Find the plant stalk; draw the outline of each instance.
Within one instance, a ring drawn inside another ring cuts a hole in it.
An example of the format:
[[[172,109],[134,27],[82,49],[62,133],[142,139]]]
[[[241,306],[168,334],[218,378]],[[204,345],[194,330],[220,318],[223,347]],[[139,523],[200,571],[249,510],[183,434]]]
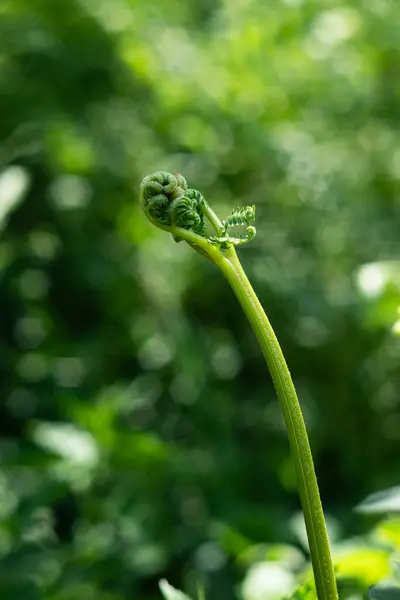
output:
[[[301,408],[289,370],[280,346],[267,316],[242,267],[233,245],[215,261],[222,271],[233,289],[257,337],[271,374],[284,416],[297,478],[300,498],[304,515],[318,600],[338,600],[338,595],[327,531],[317,482],[311,450]]]

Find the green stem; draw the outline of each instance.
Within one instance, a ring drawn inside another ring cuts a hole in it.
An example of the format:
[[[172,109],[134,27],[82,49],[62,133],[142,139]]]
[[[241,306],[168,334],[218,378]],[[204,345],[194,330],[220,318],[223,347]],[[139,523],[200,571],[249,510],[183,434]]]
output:
[[[219,218],[218,217],[208,204],[205,203],[204,208],[203,206],[204,213],[207,217],[218,235],[222,235],[223,226]]]
[[[323,600],[337,600],[338,596],[328,537],[314,466],[307,433],[299,402],[291,376],[280,346],[270,323],[247,277],[237,256],[235,249],[231,247],[225,252],[225,256],[221,253],[218,260],[214,259],[231,285],[257,337],[269,368],[282,409],[285,420],[297,477],[299,492],[305,520],[318,599]]]

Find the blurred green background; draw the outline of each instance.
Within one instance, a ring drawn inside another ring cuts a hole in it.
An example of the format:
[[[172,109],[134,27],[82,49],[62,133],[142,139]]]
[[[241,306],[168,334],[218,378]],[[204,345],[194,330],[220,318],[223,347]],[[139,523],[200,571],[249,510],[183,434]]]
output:
[[[257,206],[257,238],[238,253],[280,339],[296,384],[309,430],[322,496],[334,540],[363,534],[367,524],[351,510],[368,493],[399,483],[400,413],[400,314],[400,237],[400,11],[396,0],[275,0],[187,0],[2,0],[0,8],[0,294],[1,342],[0,596],[6,600],[117,600],[158,598],[157,581],[162,577],[190,591],[200,579],[210,599],[254,598],[241,584],[252,559],[238,560],[260,544],[288,544],[302,550],[300,509],[286,435],[273,387],[257,343],[228,285],[212,265],[147,222],[138,205],[138,186],[144,176],[160,169],[183,173],[191,186],[200,189],[222,219],[243,203]]]

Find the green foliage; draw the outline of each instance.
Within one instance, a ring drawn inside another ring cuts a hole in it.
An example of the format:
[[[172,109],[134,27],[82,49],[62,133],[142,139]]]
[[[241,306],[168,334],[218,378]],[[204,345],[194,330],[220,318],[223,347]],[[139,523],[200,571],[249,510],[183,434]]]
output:
[[[164,599],[165,600],[190,600],[190,598],[186,595],[172,586],[165,580],[161,580],[159,584],[160,590]]]
[[[161,580],[159,583],[159,587],[164,600],[191,600],[187,595],[178,590],[172,586],[165,580]],[[204,589],[199,585],[197,589],[197,600],[205,600]]]
[[[294,592],[290,597],[290,600],[316,600],[316,593],[315,588],[312,583],[308,582],[307,583],[300,585]]]
[[[369,590],[368,597],[372,600],[399,600],[400,596],[400,586],[390,586],[386,585],[384,586],[375,586]]]
[[[356,509],[359,513],[370,514],[400,514],[400,485],[387,490],[383,490],[370,495],[357,506]]]
[[[196,581],[204,579],[207,600],[229,600],[252,565],[236,558],[259,544],[294,545],[307,561],[307,551],[293,523],[299,509],[293,469],[271,381],[264,377],[263,360],[227,285],[209,263],[150,226],[138,205],[137,188],[146,173],[159,170],[186,173],[189,184],[215,200],[217,213],[227,216],[234,206],[257,205],[257,237],[239,252],[281,340],[305,411],[325,509],[332,518],[337,542],[356,536],[364,545],[383,544],[368,534],[378,518],[350,511],[366,495],[398,485],[400,346],[395,326],[400,298],[398,279],[399,93],[398,79],[399,47],[398,1],[209,2],[106,0],[3,0],[0,4],[0,379],[1,383],[0,492],[0,597],[9,600],[151,600],[159,598],[158,581],[164,577],[196,599]],[[360,598],[366,587],[353,588],[347,579],[345,589]],[[283,566],[297,577],[302,567]]]

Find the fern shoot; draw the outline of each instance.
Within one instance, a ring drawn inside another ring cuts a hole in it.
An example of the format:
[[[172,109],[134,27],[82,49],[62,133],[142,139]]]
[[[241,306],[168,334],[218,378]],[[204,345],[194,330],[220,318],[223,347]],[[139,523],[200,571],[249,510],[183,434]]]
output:
[[[217,265],[230,284],[250,323],[257,338],[271,374],[284,417],[296,472],[299,493],[305,521],[318,600],[337,600],[338,596],[327,531],[308,437],[300,405],[290,373],[280,346],[267,316],[243,269],[234,247],[250,242],[257,232],[254,226],[255,206],[250,206],[236,209],[222,222],[212,210],[200,192],[190,188],[182,175],[160,172],[144,178],[140,191],[140,200],[147,218],[156,226],[171,233],[176,241],[185,241],[194,249]],[[245,226],[245,234],[232,235],[232,229]],[[207,222],[211,225],[214,234],[208,235],[206,231]]]

